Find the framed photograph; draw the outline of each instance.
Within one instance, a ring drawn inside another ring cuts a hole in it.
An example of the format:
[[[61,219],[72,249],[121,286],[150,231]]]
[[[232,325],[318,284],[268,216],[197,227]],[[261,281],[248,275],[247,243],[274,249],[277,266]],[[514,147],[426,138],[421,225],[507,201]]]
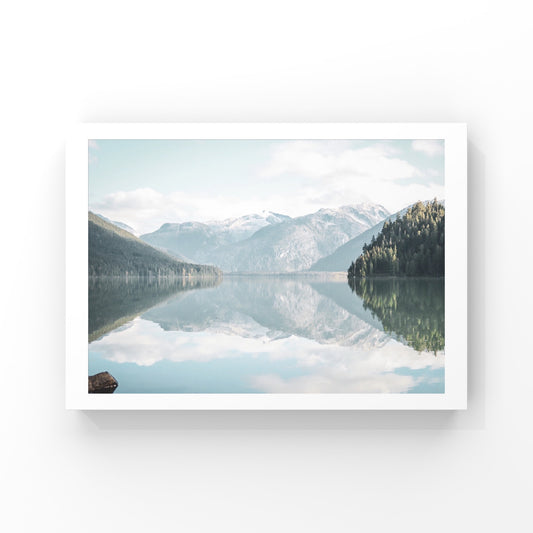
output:
[[[349,123],[273,124],[182,124],[83,124],[75,131],[67,146],[66,219],[67,273],[66,405],[72,409],[330,409],[467,409],[467,140],[465,124],[355,124]]]

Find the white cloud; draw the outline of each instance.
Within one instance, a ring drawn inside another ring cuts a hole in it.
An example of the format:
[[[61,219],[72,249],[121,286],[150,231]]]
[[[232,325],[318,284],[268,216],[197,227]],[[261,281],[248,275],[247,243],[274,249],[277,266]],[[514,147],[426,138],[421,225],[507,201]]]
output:
[[[397,149],[386,142],[358,148],[349,147],[345,141],[293,141],[282,144],[275,150],[269,163],[259,174],[266,180],[298,179],[301,183],[301,189],[297,198],[313,209],[321,207],[334,207],[368,201],[382,204],[393,213],[418,200],[444,197],[444,187],[426,179],[426,174],[408,161],[400,157]]]
[[[288,379],[284,379],[276,375],[262,375],[254,378],[251,383],[260,390],[272,393],[390,393],[405,393],[419,382],[411,376],[391,373],[387,373],[365,376],[346,376],[334,371],[322,375],[306,375]]]
[[[362,349],[351,346],[340,346],[336,344],[321,344],[312,340],[293,336],[280,339],[270,339],[263,329],[258,330],[259,336],[244,337],[207,330],[200,332],[163,331],[159,325],[141,318],[136,318],[130,323],[130,327],[118,329],[90,345],[91,349],[109,360],[120,363],[134,363],[140,366],[149,366],[163,360],[175,362],[192,361],[205,363],[216,360],[249,357],[262,359],[262,368],[269,361],[278,365],[280,361],[294,361],[304,374],[287,379],[271,372],[250,377],[250,384],[260,390],[273,393],[295,392],[361,392],[394,393],[406,392],[420,381],[412,376],[394,372],[399,369],[419,370],[426,368],[436,369],[444,367],[444,353],[439,353],[436,358],[432,353],[417,353],[413,349],[392,339],[380,348]]]
[[[141,234],[154,231],[167,222],[202,221],[230,218],[267,210],[279,212],[293,217],[310,213],[324,207],[335,208],[343,205],[370,202],[380,203],[390,211],[395,212],[418,200],[444,197],[444,186],[434,183],[434,171],[428,170],[426,174],[408,161],[400,157],[397,149],[392,144],[380,143],[354,149],[347,141],[288,141],[280,143],[273,151],[269,162],[258,171],[253,186],[242,189],[229,187],[205,188],[196,193],[187,193],[179,191],[164,194],[149,187],[128,191],[113,192],[90,206],[92,210],[114,220],[128,224]],[[438,141],[414,141],[413,148],[435,152],[440,146]]]
[[[444,154],[444,145],[443,141],[437,140],[416,140],[412,142],[412,148],[416,151],[422,152],[431,157],[438,155]]]
[[[322,180],[335,180],[339,178],[343,180],[348,176],[352,178],[389,181],[393,180],[417,177],[421,175],[419,170],[408,162],[396,157],[396,150],[386,144],[378,144],[357,149],[347,148],[346,143],[342,142],[293,141],[283,144],[275,151],[269,164],[261,173],[263,177],[271,177],[286,174],[301,175],[311,179]]]
[[[323,207],[337,207],[351,203],[368,201],[368,197],[357,190],[348,195],[347,189],[332,187],[328,189],[312,186],[304,186],[297,195],[282,195],[273,187],[270,194],[245,198],[228,195],[193,195],[181,192],[163,194],[150,188],[143,188],[130,191],[120,191],[106,195],[102,200],[91,203],[90,210],[103,215],[112,220],[128,224],[139,234],[155,231],[164,223],[173,222],[221,220],[260,212],[264,210],[273,211],[295,217],[313,212]]]
[[[223,219],[235,216],[235,212],[242,214],[264,210],[263,203],[256,203],[253,199],[244,201],[228,197],[204,195],[192,195],[181,192],[163,194],[150,188],[141,188],[130,191],[120,191],[106,195],[101,201],[93,202],[90,207],[92,211],[100,213],[109,218],[128,224],[141,234],[156,230],[163,224],[168,222],[203,221],[214,219]]]

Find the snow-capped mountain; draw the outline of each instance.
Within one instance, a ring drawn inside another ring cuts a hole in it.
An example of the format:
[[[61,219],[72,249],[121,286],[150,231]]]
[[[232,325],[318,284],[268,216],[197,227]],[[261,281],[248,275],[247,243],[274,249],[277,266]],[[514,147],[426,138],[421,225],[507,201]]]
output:
[[[206,223],[210,228],[229,243],[237,242],[246,239],[262,228],[271,225],[277,224],[292,219],[288,216],[268,211],[262,211],[261,213],[248,215],[236,218],[232,218],[221,221],[211,221]]]
[[[321,209],[314,213],[294,218],[269,211],[221,221],[199,222],[188,222],[176,224],[165,224],[158,230],[140,237],[147,243],[196,262],[215,264],[227,272],[289,272],[305,270],[322,257],[329,255],[340,246],[363,232],[388,216],[388,211],[380,205],[366,203],[352,206],[343,206],[336,209]]]
[[[231,218],[220,221],[174,223],[166,223],[157,230],[151,233],[142,235],[141,239],[152,245],[163,249],[175,255],[189,258],[194,261],[204,261],[214,249],[246,239],[262,228],[272,224],[276,224],[291,219],[287,215],[264,211],[259,214],[246,215],[238,218]]]
[[[329,255],[340,246],[374,225],[389,214],[387,210],[381,206],[365,204],[354,206],[344,206],[337,209],[321,209],[315,213],[299,217],[262,228],[247,239],[233,244],[217,248],[208,256],[208,262],[218,266],[227,272],[293,272],[307,269],[320,258]]]

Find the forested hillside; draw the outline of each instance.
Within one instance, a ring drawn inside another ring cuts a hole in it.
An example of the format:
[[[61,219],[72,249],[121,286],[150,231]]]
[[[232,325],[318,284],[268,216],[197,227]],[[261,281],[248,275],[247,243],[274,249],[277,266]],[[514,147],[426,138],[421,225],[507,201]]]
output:
[[[192,264],[179,261],[145,243],[130,233],[104,220],[89,211],[88,227],[89,235],[89,276],[178,276],[201,275],[218,276],[222,274],[218,268],[211,266]]]
[[[444,258],[445,242],[444,235],[445,207],[436,200],[428,203],[419,202],[407,210],[404,216],[392,221],[386,221],[377,237],[373,237],[370,243],[363,246],[363,252],[350,266],[348,270],[348,278],[378,275],[405,276],[444,276]]]

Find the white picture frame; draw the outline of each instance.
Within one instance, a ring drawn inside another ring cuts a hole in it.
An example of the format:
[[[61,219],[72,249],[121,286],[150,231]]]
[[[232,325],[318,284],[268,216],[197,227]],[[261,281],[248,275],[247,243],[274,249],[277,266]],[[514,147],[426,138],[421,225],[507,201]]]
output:
[[[118,409],[153,410],[169,409],[192,410],[363,410],[458,410],[467,408],[467,129],[465,124],[450,123],[213,123],[133,124],[81,124],[67,142],[66,181],[66,408],[71,409]],[[92,139],[321,139],[373,139],[443,139],[445,147],[445,194],[446,210],[445,227],[446,241],[445,264],[445,341],[446,345],[445,390],[443,394],[402,394],[388,393],[312,394],[89,394],[87,386],[88,368],[87,328],[88,320],[88,241],[87,222],[88,200],[88,142]]]

